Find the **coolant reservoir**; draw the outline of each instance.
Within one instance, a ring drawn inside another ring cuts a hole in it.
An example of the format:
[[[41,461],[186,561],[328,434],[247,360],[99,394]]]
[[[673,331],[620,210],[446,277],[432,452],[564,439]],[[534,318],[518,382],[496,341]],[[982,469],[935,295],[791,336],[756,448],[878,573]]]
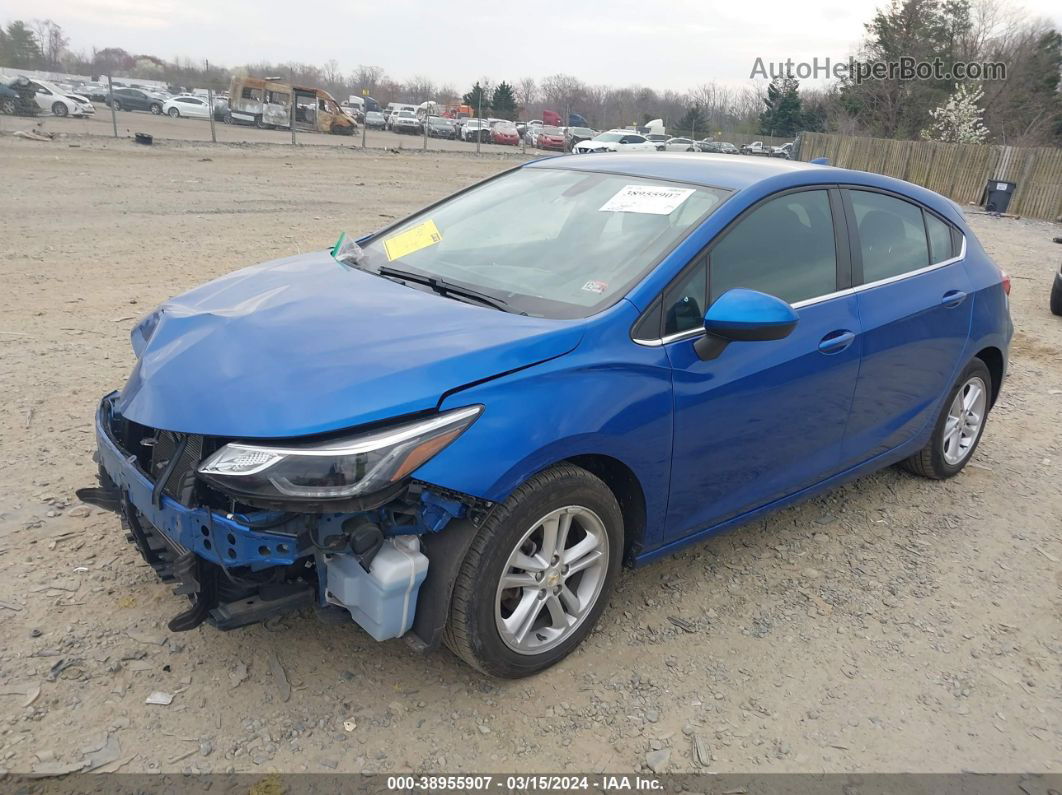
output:
[[[367,572],[355,558],[349,555],[332,555],[326,558],[326,598],[328,602],[346,608],[356,622],[378,641],[399,637],[412,627],[419,588],[427,574],[428,558],[421,553],[419,538],[415,536],[398,536],[385,540]]]

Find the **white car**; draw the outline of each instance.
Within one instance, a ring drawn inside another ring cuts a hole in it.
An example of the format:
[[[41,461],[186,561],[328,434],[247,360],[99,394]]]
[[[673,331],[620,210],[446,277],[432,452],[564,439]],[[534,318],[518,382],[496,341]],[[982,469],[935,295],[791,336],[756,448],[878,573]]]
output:
[[[392,116],[392,128],[394,132],[399,133],[422,134],[421,122],[413,111],[403,110]]]
[[[29,79],[29,83],[35,90],[35,98],[40,109],[58,117],[75,116],[84,116],[91,112],[85,109],[85,104],[91,107],[87,99],[82,98],[85,102],[79,102],[67,96],[67,92],[50,82],[34,79]]]
[[[626,151],[657,151],[657,145],[650,141],[644,136],[631,130],[613,129],[602,133],[590,140],[580,142],[574,147],[573,152],[579,154]]]
[[[210,115],[210,107],[206,99],[191,95],[178,95],[168,100],[163,104],[162,112],[173,118],[187,117],[207,119]]]
[[[461,128],[461,139],[467,142],[474,142],[478,138],[482,143],[490,143],[490,128],[488,123],[485,119],[473,118],[465,120]]]
[[[691,152],[698,151],[696,144],[691,138],[673,137],[664,142],[663,151],[670,151]]]
[[[73,115],[91,115],[95,113],[95,109],[90,99],[86,96],[76,93],[68,93],[64,95],[77,104],[80,112]]]
[[[658,133],[650,133],[645,136],[647,139],[655,144],[658,151],[663,151],[668,140],[669,140],[669,136]]]

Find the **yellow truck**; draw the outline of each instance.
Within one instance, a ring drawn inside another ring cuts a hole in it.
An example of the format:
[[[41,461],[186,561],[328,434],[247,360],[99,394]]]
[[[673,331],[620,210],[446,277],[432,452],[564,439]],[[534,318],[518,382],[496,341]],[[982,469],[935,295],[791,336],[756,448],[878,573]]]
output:
[[[229,107],[226,117],[226,122],[253,125],[264,128],[290,128],[293,116],[296,130],[347,135],[352,135],[358,127],[353,117],[341,108],[334,98],[326,91],[319,88],[296,86],[266,78],[242,77],[232,77],[229,91]]]

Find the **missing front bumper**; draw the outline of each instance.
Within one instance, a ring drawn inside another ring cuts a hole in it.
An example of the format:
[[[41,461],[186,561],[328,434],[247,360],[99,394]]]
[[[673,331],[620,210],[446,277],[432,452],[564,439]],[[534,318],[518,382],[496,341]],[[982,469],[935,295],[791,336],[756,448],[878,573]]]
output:
[[[162,492],[140,467],[135,456],[122,449],[112,431],[113,394],[103,398],[96,416],[97,454],[100,486],[83,490],[78,494],[87,502],[118,511],[129,539],[163,582],[175,583],[175,594],[187,596],[191,605],[168,623],[172,631],[188,631],[207,621],[225,631],[314,604],[317,593],[311,571],[299,566],[311,553],[308,537],[267,531],[248,526],[240,515],[220,513],[205,507],[188,507]]]

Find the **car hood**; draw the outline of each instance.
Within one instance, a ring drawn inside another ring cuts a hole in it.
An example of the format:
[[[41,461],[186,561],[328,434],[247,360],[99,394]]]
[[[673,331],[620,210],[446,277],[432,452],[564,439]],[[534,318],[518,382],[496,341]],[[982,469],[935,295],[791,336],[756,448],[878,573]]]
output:
[[[586,140],[579,142],[578,147],[584,149],[591,149],[595,150],[604,149],[609,149],[613,146],[606,142],[595,141],[591,140]]]
[[[317,434],[435,408],[446,392],[560,356],[574,349],[582,336],[581,322],[526,317],[447,298],[341,265],[324,251],[241,270],[170,300],[158,309],[157,324],[142,348],[136,365],[118,400],[117,410],[131,421],[165,430],[231,437],[274,438]]]

